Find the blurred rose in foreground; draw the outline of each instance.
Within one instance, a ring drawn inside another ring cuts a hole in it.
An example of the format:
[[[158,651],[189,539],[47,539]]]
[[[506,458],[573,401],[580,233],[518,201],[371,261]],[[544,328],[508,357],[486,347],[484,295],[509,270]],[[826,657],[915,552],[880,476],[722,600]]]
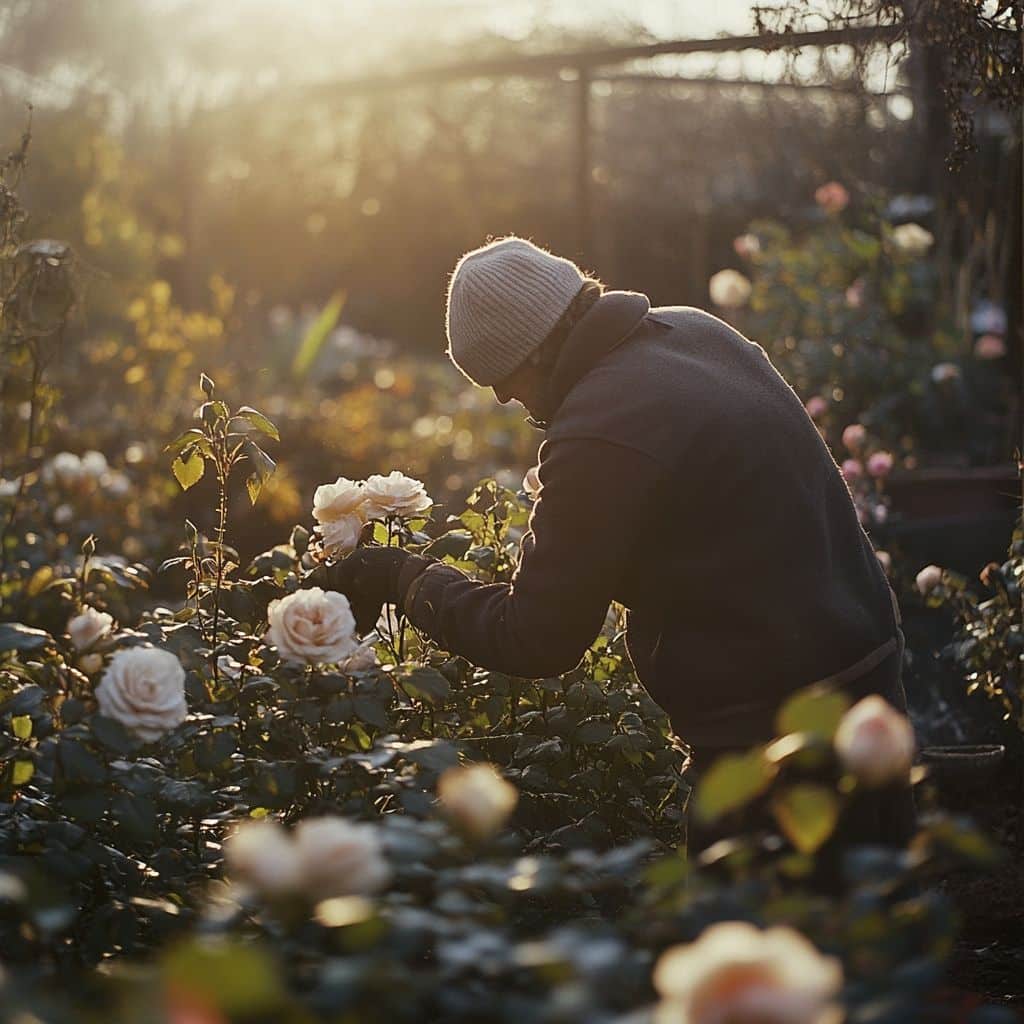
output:
[[[840,183],[835,181],[831,181],[817,188],[814,195],[815,201],[826,213],[833,214],[840,212],[848,205],[850,198],[848,190]]]
[[[934,565],[929,565],[918,572],[915,579],[915,584],[919,592],[922,596],[926,596],[933,590],[942,583],[943,575],[943,571],[941,567]]]
[[[724,922],[708,927],[694,943],[669,948],[656,963],[652,982],[662,999],[654,1017],[657,1024],[833,1024],[842,1018],[832,1003],[842,987],[843,975],[841,964],[837,959],[823,955],[799,933],[781,925],[763,931],[745,922]]]
[[[977,339],[974,346],[974,354],[977,358],[985,361],[999,359],[1006,355],[1007,349],[1003,338],[995,334],[986,334]]]
[[[485,838],[494,834],[502,828],[518,802],[518,793],[515,787],[505,779],[495,767],[489,764],[474,764],[448,769],[438,781],[438,794],[442,810],[462,830],[477,838]]]
[[[912,725],[907,717],[895,709],[881,696],[871,695],[856,703],[843,717],[834,737],[835,748],[845,770],[869,787],[877,787],[891,782],[907,780],[913,761],[915,743]]]

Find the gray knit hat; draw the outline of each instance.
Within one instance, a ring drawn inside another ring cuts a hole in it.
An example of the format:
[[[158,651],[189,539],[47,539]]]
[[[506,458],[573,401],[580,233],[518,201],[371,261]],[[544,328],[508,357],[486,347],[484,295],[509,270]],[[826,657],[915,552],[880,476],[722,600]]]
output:
[[[456,265],[449,285],[447,315],[448,356],[465,375],[480,386],[491,386],[516,370],[549,334],[582,287],[586,277],[574,263],[546,251],[523,239],[508,236],[465,254]]]

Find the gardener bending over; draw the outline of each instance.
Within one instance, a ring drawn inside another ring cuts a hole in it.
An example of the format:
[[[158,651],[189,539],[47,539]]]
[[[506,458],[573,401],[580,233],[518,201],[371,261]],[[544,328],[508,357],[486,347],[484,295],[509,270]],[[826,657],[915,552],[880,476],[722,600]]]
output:
[[[878,692],[903,711],[906,706],[900,679],[903,641],[895,599],[860,523],[846,483],[799,399],[759,347],[713,315],[686,305],[652,308],[645,294],[606,290],[571,263],[518,238],[505,238],[464,255],[451,276],[447,310],[448,355],[476,385],[492,387],[499,403],[518,400],[547,432],[538,457],[540,489],[511,584],[487,584],[471,580],[458,569],[396,548],[364,547],[329,569],[329,585],[349,595],[361,630],[373,627],[385,602],[400,605],[412,623],[445,648],[481,666],[521,677],[551,677],[574,669],[601,628],[612,599],[627,607],[627,644],[637,674],[694,751],[698,771],[725,750],[744,749],[773,737],[776,710],[787,695],[816,681],[829,680],[855,697]],[[878,820],[875,839],[900,840],[909,826],[908,801],[899,800],[890,820]]]

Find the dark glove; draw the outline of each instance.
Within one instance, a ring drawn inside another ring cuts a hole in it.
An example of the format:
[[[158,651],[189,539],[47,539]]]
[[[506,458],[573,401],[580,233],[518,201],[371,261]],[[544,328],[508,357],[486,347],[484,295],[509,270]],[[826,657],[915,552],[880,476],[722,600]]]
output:
[[[303,577],[300,585],[304,588],[315,586],[342,593],[348,598],[360,633],[365,634],[377,625],[384,603],[401,604],[410,585],[416,577],[436,560],[410,553],[398,547],[360,547],[339,562],[318,567]]]

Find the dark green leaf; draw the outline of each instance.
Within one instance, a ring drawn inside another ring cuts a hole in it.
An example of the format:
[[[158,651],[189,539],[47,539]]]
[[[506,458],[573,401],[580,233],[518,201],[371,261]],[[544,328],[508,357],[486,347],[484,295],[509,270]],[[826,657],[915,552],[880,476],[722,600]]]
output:
[[[53,638],[50,634],[43,630],[33,628],[19,623],[5,622],[0,624],[0,653],[11,650],[24,651],[36,650],[52,642]]]

